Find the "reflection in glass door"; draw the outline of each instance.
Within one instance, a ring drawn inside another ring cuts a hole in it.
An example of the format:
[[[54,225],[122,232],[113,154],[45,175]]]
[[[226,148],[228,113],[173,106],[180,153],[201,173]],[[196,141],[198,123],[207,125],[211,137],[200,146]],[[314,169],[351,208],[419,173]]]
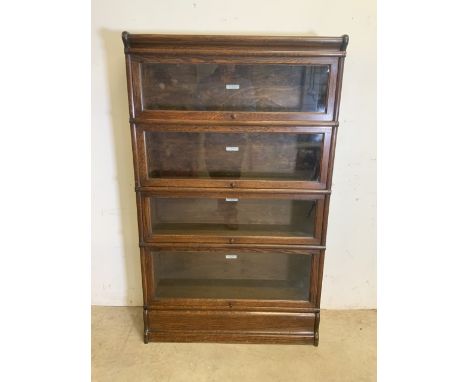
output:
[[[268,112],[304,112],[325,113],[327,105],[330,65],[287,65],[273,64],[257,65],[235,64],[177,64],[143,63],[141,68],[143,107],[146,110],[235,111]]]
[[[276,252],[251,252],[218,250],[209,252],[181,251],[151,251],[153,279],[153,295],[155,299],[168,298],[193,298],[226,299],[292,300],[308,300],[310,291],[310,281],[312,269],[312,255],[300,254],[291,254]]]

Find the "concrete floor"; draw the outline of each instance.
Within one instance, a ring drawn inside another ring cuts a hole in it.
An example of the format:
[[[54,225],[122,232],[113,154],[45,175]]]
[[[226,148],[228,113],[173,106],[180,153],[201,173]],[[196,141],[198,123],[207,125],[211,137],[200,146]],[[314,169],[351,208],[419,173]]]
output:
[[[142,309],[138,307],[94,307],[92,309],[92,380],[96,382],[105,381],[145,381],[170,382],[223,381],[261,382],[266,381],[318,381],[323,382],[376,381],[376,311],[370,310],[322,311],[320,329],[320,347],[305,345],[255,345],[188,343],[152,343],[145,345],[142,339]]]

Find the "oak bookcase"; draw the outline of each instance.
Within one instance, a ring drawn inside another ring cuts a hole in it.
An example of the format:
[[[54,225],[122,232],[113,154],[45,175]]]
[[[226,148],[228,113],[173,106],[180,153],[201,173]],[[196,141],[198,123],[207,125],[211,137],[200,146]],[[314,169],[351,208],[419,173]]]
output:
[[[123,31],[136,192],[144,303],[144,341],[195,341],[265,343],[306,343],[318,345],[321,289],[326,243],[326,234],[343,69],[348,37],[207,36],[131,34]]]

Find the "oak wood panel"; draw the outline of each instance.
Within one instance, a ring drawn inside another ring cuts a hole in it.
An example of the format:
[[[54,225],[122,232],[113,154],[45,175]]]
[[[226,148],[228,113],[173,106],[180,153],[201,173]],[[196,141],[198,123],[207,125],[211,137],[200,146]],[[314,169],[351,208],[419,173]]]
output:
[[[142,276],[143,299],[144,306],[148,306],[150,302],[150,295],[148,295],[148,291],[150,291],[152,287],[152,284],[148,284],[152,281],[151,277],[147,276],[151,274],[151,269],[147,269],[149,264],[151,267],[151,259],[149,259],[149,253],[143,246],[140,250],[140,260]]]
[[[240,249],[248,249],[252,251],[259,251],[259,252],[267,250],[276,249],[283,251],[285,253],[302,253],[305,251],[316,251],[325,249],[325,247],[318,245],[298,245],[296,244],[292,245],[264,244],[260,243],[250,244],[237,244],[229,243],[228,245],[224,244],[202,243],[190,243],[190,248],[196,248],[200,250],[210,251],[220,249],[227,249],[231,250]],[[162,249],[167,248],[182,249],[187,248],[187,245],[183,243],[159,243],[157,244],[142,242],[139,247],[144,247],[160,248]]]
[[[169,331],[179,331],[214,332],[218,331],[227,332],[247,332],[259,334],[263,334],[288,333],[293,332],[302,334],[313,333],[315,321],[315,313],[287,313],[277,312],[270,314],[263,312],[244,312],[232,311],[228,312],[212,311],[176,311],[150,310],[148,314],[149,318],[149,330],[166,332]]]
[[[317,347],[318,341],[316,338],[319,332],[311,333],[297,334],[293,332],[268,334],[264,333],[234,332],[192,332],[176,331],[162,332],[148,331],[145,337],[145,343],[152,342],[197,342],[220,343],[262,344],[311,344]]]
[[[303,48],[307,50],[311,50],[315,48],[345,52],[349,39],[347,35],[337,37],[315,36],[258,36],[236,35],[193,35],[171,34],[133,34],[125,31],[121,34],[126,49],[139,46],[155,47],[167,45],[171,47],[176,46],[182,46],[186,47],[195,46],[200,46],[204,47],[211,46],[220,46],[225,48],[226,46],[239,47],[244,47],[248,46],[269,48],[282,46],[288,49],[294,49]]]
[[[134,119],[136,115],[135,111],[134,96],[133,98],[134,90],[133,92],[134,88],[132,81],[132,71],[133,67],[132,62],[132,58],[130,54],[125,54],[126,68],[127,87],[128,91],[127,90],[128,102],[130,119]]]
[[[320,121],[303,119],[297,121],[284,119],[280,120],[248,120],[246,119],[235,121],[231,113],[225,113],[230,117],[225,120],[207,119],[202,119],[196,120],[180,118],[160,118],[149,111],[144,111],[135,117],[130,117],[130,123],[136,123],[140,125],[156,126],[161,125],[177,128],[179,126],[189,125],[195,130],[202,129],[200,130],[216,127],[221,127],[227,131],[238,128],[236,126],[249,126],[262,127],[267,131],[272,128],[274,132],[276,127],[280,128],[275,131],[289,131],[283,128],[289,128],[293,131],[300,129],[307,127],[332,127],[340,125],[338,121]],[[183,114],[182,117],[186,116],[189,114]],[[281,113],[282,115],[288,113]]]
[[[302,197],[307,198],[308,195],[326,195],[331,193],[331,190],[317,190],[309,188],[308,189],[302,188],[295,189],[291,188],[277,188],[273,189],[267,188],[262,188],[236,189],[232,187],[228,188],[216,187],[209,188],[205,187],[170,187],[165,186],[157,187],[146,186],[144,187],[136,187],[136,192],[147,194],[156,192],[162,195],[178,195],[193,192],[202,194],[205,192],[209,192],[214,196],[218,196],[223,197],[223,195],[228,196],[232,195],[233,197],[240,192],[247,193],[253,197],[256,195],[260,195],[263,197],[268,197],[275,198],[275,195],[282,196],[294,196],[299,199]]]
[[[178,298],[176,299],[168,299],[150,300],[146,308],[152,310],[188,310],[201,311],[206,310],[229,311],[244,311],[248,312],[253,310],[261,312],[310,313],[317,313],[321,310],[313,306],[310,302],[306,301],[280,300],[258,300],[210,299],[193,299],[195,298],[185,299]]]

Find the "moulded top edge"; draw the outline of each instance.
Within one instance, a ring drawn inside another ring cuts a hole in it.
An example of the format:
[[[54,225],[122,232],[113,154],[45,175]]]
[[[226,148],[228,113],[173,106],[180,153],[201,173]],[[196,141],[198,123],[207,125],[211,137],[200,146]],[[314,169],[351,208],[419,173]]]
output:
[[[254,46],[263,47],[267,46],[288,48],[292,50],[300,48],[307,49],[334,51],[346,51],[349,39],[348,35],[337,37],[307,36],[255,36],[233,35],[198,35],[154,34],[131,34],[125,31],[121,35],[126,48],[145,47],[158,47],[162,45],[191,46],[208,46],[233,47]]]

